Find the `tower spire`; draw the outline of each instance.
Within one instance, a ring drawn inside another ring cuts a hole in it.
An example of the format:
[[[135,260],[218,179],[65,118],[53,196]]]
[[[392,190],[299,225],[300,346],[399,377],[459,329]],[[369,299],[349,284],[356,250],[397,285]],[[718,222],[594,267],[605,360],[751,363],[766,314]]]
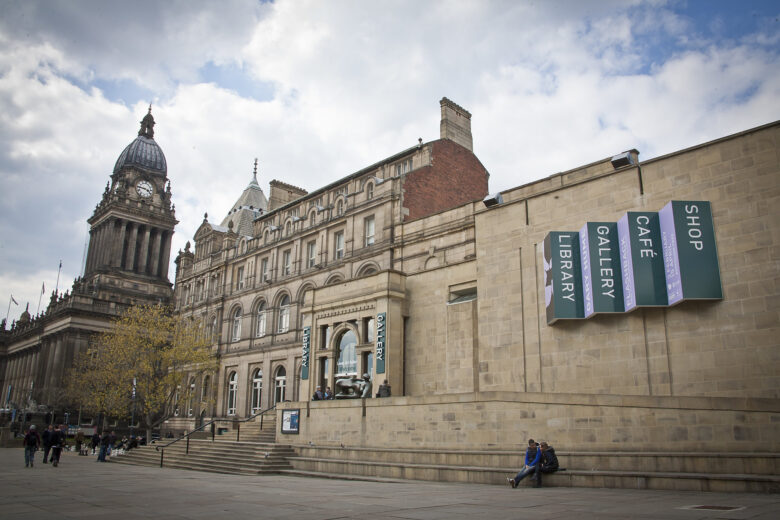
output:
[[[259,158],[255,158],[254,163],[253,178],[252,183],[260,185],[259,184],[257,180],[257,179],[258,159]]]
[[[152,107],[151,103],[150,103],[147,115],[142,119],[141,123],[141,127],[138,134],[140,136],[152,139],[154,138],[154,132],[153,128],[155,124],[154,118],[151,113]]]

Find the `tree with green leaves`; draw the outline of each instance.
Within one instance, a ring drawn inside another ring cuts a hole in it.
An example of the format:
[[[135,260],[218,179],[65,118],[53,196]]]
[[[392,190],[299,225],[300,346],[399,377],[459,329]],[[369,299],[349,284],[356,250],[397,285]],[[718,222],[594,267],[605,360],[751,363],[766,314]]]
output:
[[[85,411],[120,418],[129,418],[134,411],[150,439],[152,430],[169,417],[174,408],[176,399],[187,401],[192,388],[184,383],[191,377],[216,371],[217,360],[210,350],[211,341],[197,323],[189,319],[173,315],[167,307],[159,306],[133,306],[117,319],[110,330],[95,337],[86,353],[79,358],[67,377],[67,392],[70,399]],[[135,398],[131,395],[135,379]]]

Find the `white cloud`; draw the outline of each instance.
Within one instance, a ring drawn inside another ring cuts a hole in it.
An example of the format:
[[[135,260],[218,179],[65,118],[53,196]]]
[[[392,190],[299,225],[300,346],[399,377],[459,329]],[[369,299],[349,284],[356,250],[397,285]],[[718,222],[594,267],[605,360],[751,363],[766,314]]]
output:
[[[77,3],[5,2],[0,25],[0,178],[4,185],[0,208],[0,295],[38,293],[42,277],[53,287],[52,269],[63,256],[65,288],[79,271],[88,219],[121,150],[133,140],[149,100],[131,99],[128,107],[98,87],[123,78],[154,93],[155,137],[166,155],[179,224],[174,240],[173,255],[194,233],[207,211],[211,222],[219,222],[250,180],[254,157],[259,157],[261,186],[276,178],[311,191],[416,143],[439,138],[439,99],[445,95],[471,111],[476,153],[491,173],[491,191],[504,190],[636,146],[644,159],[777,119],[780,84],[775,23],[726,42],[705,38],[710,20],[699,21],[679,11],[682,4],[659,2],[420,2],[281,1],[266,5],[247,0],[223,3],[173,1],[121,4],[82,0]],[[261,102],[216,83],[199,82],[204,64],[233,64],[274,89],[272,98]]]

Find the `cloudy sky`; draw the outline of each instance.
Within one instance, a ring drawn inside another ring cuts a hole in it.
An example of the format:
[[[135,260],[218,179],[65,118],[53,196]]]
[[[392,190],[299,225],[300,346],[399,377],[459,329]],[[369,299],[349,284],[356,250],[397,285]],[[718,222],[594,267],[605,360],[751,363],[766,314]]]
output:
[[[122,149],[134,139],[150,102],[156,122],[155,137],[166,155],[179,224],[174,241],[174,255],[194,233],[206,211],[219,222],[250,180],[254,158],[259,157],[261,187],[276,178],[311,191],[417,143],[439,138],[439,100],[445,95],[471,112],[475,152],[491,173],[490,192],[500,191],[636,147],[646,159],[780,119],[780,5],[775,1],[584,1],[283,0],[271,3],[252,0],[195,1],[0,0],[0,287],[3,318],[12,294],[19,305],[10,305],[10,320],[16,319],[29,301],[31,313],[37,312],[42,283],[47,287],[42,309],[56,284],[59,260],[63,265],[58,288],[66,290],[81,272],[90,217]]]

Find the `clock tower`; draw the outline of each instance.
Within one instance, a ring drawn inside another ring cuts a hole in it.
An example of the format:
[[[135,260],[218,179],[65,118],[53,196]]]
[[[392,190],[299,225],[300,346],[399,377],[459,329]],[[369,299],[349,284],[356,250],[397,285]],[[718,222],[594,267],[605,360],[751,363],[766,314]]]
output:
[[[154,139],[154,121],[150,105],[148,114],[143,118],[138,135],[120,154],[102,198],[88,222],[91,226],[89,244],[83,279],[100,298],[122,304],[169,303],[172,293],[172,286],[168,279],[168,271],[172,236],[177,222],[171,199],[170,183],[167,177],[167,164],[163,152]]]

